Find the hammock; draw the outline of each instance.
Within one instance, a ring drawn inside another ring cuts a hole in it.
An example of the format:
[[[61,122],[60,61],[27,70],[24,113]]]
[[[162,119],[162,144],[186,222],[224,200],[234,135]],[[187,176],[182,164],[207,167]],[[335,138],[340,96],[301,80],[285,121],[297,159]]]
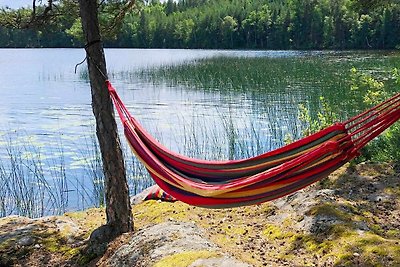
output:
[[[246,159],[222,161],[209,161],[190,158],[171,151],[162,145],[145,130],[130,114],[111,83],[107,81],[109,92],[123,125],[126,138],[137,158],[143,163],[158,186],[168,194],[177,199],[192,205],[210,208],[225,208],[256,204],[268,201],[290,194],[326,177],[331,173],[359,154],[360,149],[386,129],[400,119],[400,93],[394,96],[386,101],[343,123],[337,123],[305,138],[278,149],[253,157]]]

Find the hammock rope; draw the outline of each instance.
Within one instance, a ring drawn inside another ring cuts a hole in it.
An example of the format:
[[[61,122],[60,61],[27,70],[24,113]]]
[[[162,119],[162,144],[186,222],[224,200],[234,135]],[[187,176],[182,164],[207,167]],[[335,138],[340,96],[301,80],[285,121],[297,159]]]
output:
[[[360,149],[394,123],[400,119],[400,93],[382,103],[354,117],[343,123],[337,123],[303,139],[269,152],[250,158],[237,160],[217,161],[202,160],[190,158],[176,153],[166,148],[147,132],[129,112],[111,83],[107,80],[107,85],[109,92],[124,128],[124,132],[130,146],[137,157],[143,163],[158,186],[173,197],[189,204],[211,208],[224,208],[256,204],[275,199],[290,194],[307,186],[325,177],[359,154]]]
[[[346,128],[349,134],[352,138],[354,145],[354,154],[362,148],[370,141],[376,137],[399,119],[400,93],[391,98],[355,117],[345,122]]]

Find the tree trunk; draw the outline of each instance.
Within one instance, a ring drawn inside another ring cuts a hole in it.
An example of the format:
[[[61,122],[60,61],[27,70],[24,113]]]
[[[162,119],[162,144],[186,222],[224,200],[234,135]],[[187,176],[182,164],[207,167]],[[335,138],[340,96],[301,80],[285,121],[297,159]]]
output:
[[[116,125],[112,103],[105,81],[107,78],[107,73],[104,52],[102,46],[98,20],[98,4],[96,0],[79,0],[82,25],[87,44],[86,51],[92,98],[92,105],[93,111],[96,121],[96,132],[99,143],[102,156],[103,168],[105,176],[105,194],[107,222],[109,237],[110,240],[122,233],[133,230],[133,222],[127,182],[125,172],[125,168]]]

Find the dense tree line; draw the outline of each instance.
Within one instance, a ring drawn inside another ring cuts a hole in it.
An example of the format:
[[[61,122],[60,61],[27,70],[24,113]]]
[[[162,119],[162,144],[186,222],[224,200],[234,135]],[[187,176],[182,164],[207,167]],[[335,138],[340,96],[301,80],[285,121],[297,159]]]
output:
[[[359,1],[349,0],[183,0],[177,1],[169,0],[163,3],[157,0],[137,2],[137,8],[125,15],[124,22],[107,34],[108,40],[105,46],[114,47],[168,48],[205,48],[270,49],[392,49],[400,46],[400,3],[396,1],[385,1],[385,4],[377,5],[372,9],[358,5]],[[60,5],[60,15],[45,29],[40,30],[0,26],[0,47],[68,47],[81,46],[82,33],[76,9],[72,1],[62,1]],[[100,13],[100,20],[107,21],[111,16],[112,9],[104,5]],[[3,10],[0,14],[0,22],[4,22],[12,12],[24,12],[24,10],[12,11]]]

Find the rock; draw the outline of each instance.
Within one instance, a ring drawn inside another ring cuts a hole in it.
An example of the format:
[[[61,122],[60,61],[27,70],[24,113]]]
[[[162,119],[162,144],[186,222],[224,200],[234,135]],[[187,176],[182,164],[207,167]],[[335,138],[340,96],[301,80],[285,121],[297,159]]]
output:
[[[136,205],[144,201],[145,197],[156,187],[158,186],[156,185],[154,185],[145,189],[141,192],[130,198],[131,205]]]
[[[230,257],[222,253],[218,247],[205,238],[205,232],[192,223],[182,222],[170,222],[162,223],[137,232],[127,244],[122,246],[107,260],[100,266],[119,266],[123,267],[140,266],[152,266],[161,260],[169,256],[187,252],[191,252],[196,253],[196,251],[204,252],[205,251],[218,255],[218,259],[214,259],[216,265],[201,264],[194,261],[192,266],[229,266],[227,265],[221,265],[222,260],[232,263],[230,266],[250,266],[241,263]],[[200,261],[202,260],[208,260],[208,257],[204,259],[196,259]]]
[[[68,238],[67,236],[66,243],[70,245],[76,243],[76,240],[71,236],[69,236]]]
[[[18,240],[17,244],[21,246],[29,246],[34,244],[35,243],[35,239],[31,236],[26,236],[22,237],[22,238]]]
[[[391,196],[383,194],[378,195],[376,194],[372,194],[369,198],[370,201],[377,202],[384,202],[389,200]]]
[[[251,266],[247,264],[228,257],[218,257],[220,258],[200,259],[199,259],[192,263],[189,267],[201,267],[205,266],[210,267],[249,267]]]
[[[85,253],[89,255],[102,256],[107,249],[108,243],[116,237],[115,232],[112,226],[108,225],[103,225],[97,228],[92,232],[88,241],[88,245],[85,250]]]

